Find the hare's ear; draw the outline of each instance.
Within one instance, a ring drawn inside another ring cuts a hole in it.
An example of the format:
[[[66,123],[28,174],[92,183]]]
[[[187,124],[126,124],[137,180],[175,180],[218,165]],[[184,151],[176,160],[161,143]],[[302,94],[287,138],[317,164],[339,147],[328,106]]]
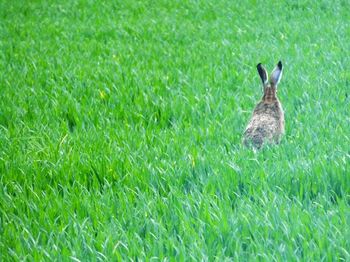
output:
[[[266,70],[262,65],[260,62],[257,66],[257,69],[261,79],[264,86],[267,84],[268,80],[268,74]]]
[[[270,78],[270,83],[275,86],[277,86],[282,76],[283,66],[282,67],[282,63],[280,60],[277,65],[273,71],[272,72]]]

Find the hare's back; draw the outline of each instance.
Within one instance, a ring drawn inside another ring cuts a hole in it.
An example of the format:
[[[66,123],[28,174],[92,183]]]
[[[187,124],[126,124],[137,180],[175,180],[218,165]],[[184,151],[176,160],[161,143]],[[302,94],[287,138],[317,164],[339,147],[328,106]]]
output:
[[[253,114],[253,116],[258,115],[270,117],[276,119],[277,121],[283,118],[283,110],[281,105],[279,101],[277,99],[276,101],[272,103],[260,102],[255,108]]]
[[[261,146],[265,140],[269,140],[271,142],[278,142],[281,134],[283,133],[284,128],[283,124],[284,122],[284,118],[283,111],[279,103],[271,104],[267,104],[259,103],[256,107],[254,111],[253,115],[245,131],[244,135],[244,139],[245,143],[253,143],[257,147]]]
[[[245,132],[247,135],[251,134],[258,133],[265,137],[269,137],[273,135],[279,127],[278,122],[276,118],[270,116],[270,115],[261,114],[259,115],[253,115],[253,116],[248,125]]]

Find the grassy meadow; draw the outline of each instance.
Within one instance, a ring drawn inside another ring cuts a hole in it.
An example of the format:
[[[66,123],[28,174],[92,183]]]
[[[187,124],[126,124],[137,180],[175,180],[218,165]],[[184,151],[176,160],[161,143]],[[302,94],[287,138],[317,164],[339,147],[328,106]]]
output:
[[[94,1],[90,0],[44,1],[0,0],[0,261],[201,261],[248,260],[277,261],[350,261],[350,1],[230,1],[226,0],[146,1]],[[257,63],[262,62],[270,72],[279,60],[283,61],[284,71],[277,93],[285,111],[286,133],[280,145],[268,147],[256,152],[241,145],[242,134],[254,107],[262,95],[261,81],[256,70]]]

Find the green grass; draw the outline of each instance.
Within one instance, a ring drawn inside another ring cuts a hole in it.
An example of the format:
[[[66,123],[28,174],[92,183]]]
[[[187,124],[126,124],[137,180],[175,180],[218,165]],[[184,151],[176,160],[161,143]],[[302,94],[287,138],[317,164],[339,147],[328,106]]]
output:
[[[12,1],[2,0],[0,6],[0,261],[35,260],[95,261],[106,260],[211,260],[218,259],[284,261],[350,260],[350,30],[348,26],[350,3],[346,1],[267,1],[166,1],[109,1],[104,3],[90,0],[72,1]],[[284,64],[284,73],[278,93],[286,115],[286,134],[281,144],[255,152],[241,146],[241,135],[255,105],[262,95],[259,77],[255,67],[258,62],[264,63],[270,72],[280,58]]]

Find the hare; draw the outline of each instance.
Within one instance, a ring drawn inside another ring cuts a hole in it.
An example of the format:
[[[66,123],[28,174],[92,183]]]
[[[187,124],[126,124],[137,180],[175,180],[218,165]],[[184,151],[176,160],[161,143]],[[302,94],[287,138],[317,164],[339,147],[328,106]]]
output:
[[[247,146],[251,145],[258,150],[265,142],[272,143],[279,143],[281,138],[284,133],[284,113],[280,102],[277,97],[277,86],[282,76],[282,63],[280,60],[274,70],[273,70],[269,79],[266,69],[259,63],[257,67],[258,72],[262,81],[264,94],[261,101],[256,106],[253,112],[253,114],[247,126],[243,136],[243,143]]]

